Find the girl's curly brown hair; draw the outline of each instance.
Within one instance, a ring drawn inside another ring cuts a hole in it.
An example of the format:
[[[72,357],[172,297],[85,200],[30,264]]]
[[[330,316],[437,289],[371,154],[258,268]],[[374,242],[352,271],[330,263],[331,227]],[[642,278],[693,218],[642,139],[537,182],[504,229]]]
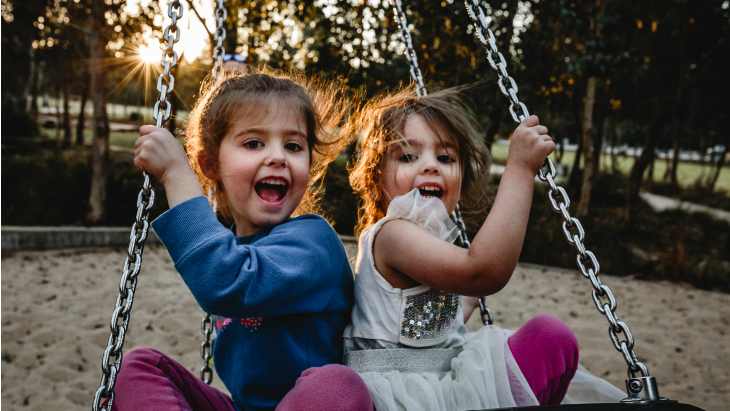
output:
[[[382,191],[381,172],[382,162],[392,144],[405,144],[403,132],[407,118],[413,114],[420,114],[426,121],[432,130],[441,140],[453,142],[458,149],[462,180],[462,213],[465,217],[483,216],[490,202],[487,189],[491,158],[482,136],[478,131],[472,111],[462,102],[460,89],[447,89],[422,97],[416,96],[415,89],[411,86],[393,94],[382,94],[369,102],[358,115],[355,128],[361,133],[358,148],[359,157],[350,171],[350,184],[360,198],[359,224],[355,231],[358,236],[366,228],[374,224],[385,216],[387,202]]]
[[[229,74],[217,83],[210,75],[201,86],[201,96],[190,114],[186,129],[185,147],[190,163],[211,203],[222,217],[231,221],[231,215],[224,189],[220,182],[208,179],[203,173],[199,161],[202,155],[211,160],[217,169],[219,165],[219,151],[221,143],[234,121],[244,121],[248,119],[265,117],[273,108],[283,106],[304,118],[310,157],[309,182],[307,190],[294,215],[320,212],[318,204],[321,183],[329,163],[336,158],[349,141],[350,135],[345,129],[350,109],[349,105],[336,81],[325,82],[319,79],[293,72],[280,73],[265,69],[260,72],[244,75]]]

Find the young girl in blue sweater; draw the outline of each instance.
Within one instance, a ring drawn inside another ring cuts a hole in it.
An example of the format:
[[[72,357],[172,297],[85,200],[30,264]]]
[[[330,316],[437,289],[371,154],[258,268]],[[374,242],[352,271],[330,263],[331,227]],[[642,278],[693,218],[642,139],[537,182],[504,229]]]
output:
[[[202,308],[216,317],[217,338],[214,347],[215,368],[233,398],[204,383],[172,359],[152,349],[136,349],[125,355],[116,387],[115,410],[203,410],[372,409],[372,403],[362,380],[351,370],[339,364],[342,359],[342,333],[349,320],[353,299],[353,278],[343,246],[332,227],[321,216],[305,213],[316,206],[316,184],[346,141],[337,129],[347,108],[332,88],[316,87],[296,76],[280,77],[264,74],[227,77],[217,84],[209,84],[190,116],[184,150],[167,130],[143,125],[136,146],[135,166],[154,175],[165,188],[170,209],[151,224],[166,246],[176,268]],[[236,223],[229,230],[219,223],[214,210]]]

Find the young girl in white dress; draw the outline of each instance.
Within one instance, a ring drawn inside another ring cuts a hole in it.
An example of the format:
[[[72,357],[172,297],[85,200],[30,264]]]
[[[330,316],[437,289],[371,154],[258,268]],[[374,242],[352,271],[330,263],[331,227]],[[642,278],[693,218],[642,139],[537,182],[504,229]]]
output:
[[[410,89],[376,99],[364,107],[358,123],[361,133],[359,159],[351,171],[350,182],[362,200],[355,288],[356,301],[351,323],[344,332],[347,365],[358,371],[370,390],[377,410],[460,410],[560,404],[578,367],[578,343],[568,325],[550,315],[536,316],[515,333],[489,325],[469,335],[464,324],[477,304],[477,297],[495,294],[507,284],[516,266],[525,235],[536,173],[555,146],[546,129],[534,115],[524,120],[513,133],[507,163],[492,209],[467,250],[453,244],[458,229],[448,216],[459,203],[483,216],[488,203],[486,188],[491,159],[470,111],[461,103],[458,91],[446,90],[420,98]],[[616,400],[622,392],[608,384],[593,400]]]

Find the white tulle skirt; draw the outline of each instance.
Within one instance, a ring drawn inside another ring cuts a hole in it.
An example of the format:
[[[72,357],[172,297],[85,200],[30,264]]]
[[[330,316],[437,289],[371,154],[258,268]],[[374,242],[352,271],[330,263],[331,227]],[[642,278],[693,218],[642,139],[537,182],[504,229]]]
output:
[[[404,373],[397,371],[383,372],[366,372],[360,374],[370,391],[377,411],[394,411],[399,410],[416,411],[469,410],[540,405],[510,351],[507,340],[513,332],[494,326],[485,326],[474,334],[470,334],[471,340],[460,354],[451,361],[451,371],[446,373]],[[580,365],[563,403],[616,402],[625,397],[625,393],[603,380],[591,374]]]

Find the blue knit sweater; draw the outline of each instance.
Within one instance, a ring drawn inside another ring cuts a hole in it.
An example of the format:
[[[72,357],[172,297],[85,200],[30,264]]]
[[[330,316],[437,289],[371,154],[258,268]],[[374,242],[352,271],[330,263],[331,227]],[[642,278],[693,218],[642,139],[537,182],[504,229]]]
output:
[[[152,223],[153,228],[167,248],[176,268],[204,311],[218,316],[218,334],[214,347],[215,369],[231,393],[237,408],[244,410],[273,410],[305,369],[342,361],[342,333],[349,321],[353,300],[353,276],[343,247],[333,228],[320,216],[306,215],[290,219],[276,226],[249,237],[237,237],[219,223],[206,198],[202,196],[188,200],[167,211]]]

